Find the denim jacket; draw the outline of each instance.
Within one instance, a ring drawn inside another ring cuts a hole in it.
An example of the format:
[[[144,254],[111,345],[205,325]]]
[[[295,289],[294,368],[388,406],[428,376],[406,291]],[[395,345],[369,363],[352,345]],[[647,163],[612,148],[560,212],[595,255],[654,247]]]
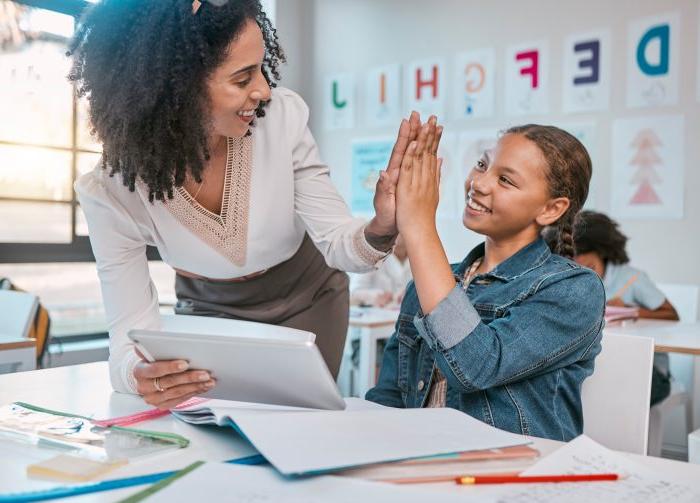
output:
[[[594,359],[599,352],[605,302],[604,288],[596,273],[550,251],[543,239],[537,239],[487,273],[475,276],[469,285],[462,284],[463,273],[476,259],[484,255],[484,245],[477,246],[460,264],[452,266],[458,284],[428,315],[422,315],[414,283],[409,283],[393,335],[386,346],[378,384],[366,394],[367,399],[389,406],[407,408],[422,407],[426,403],[436,366],[447,379],[447,405],[501,429],[521,434],[566,441],[582,433],[581,384],[593,372]]]

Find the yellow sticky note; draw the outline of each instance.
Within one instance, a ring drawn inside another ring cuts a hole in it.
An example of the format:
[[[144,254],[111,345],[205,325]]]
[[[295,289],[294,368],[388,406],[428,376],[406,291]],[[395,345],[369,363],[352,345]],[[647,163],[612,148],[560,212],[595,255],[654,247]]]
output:
[[[92,480],[108,472],[126,464],[128,460],[123,460],[104,462],[73,456],[62,454],[27,467],[27,475],[31,477],[42,478],[47,478],[64,481],[82,482]]]

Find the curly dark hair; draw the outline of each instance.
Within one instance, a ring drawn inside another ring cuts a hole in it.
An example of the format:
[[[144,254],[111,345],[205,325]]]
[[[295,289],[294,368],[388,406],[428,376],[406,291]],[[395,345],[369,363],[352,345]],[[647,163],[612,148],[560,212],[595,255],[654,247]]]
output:
[[[272,88],[280,78],[278,68],[285,58],[274,27],[266,16],[258,0],[205,0],[194,15],[191,0],[102,0],[85,12],[67,53],[75,58],[68,79],[76,82],[79,96],[86,96],[89,103],[92,131],[103,144],[102,167],[110,169],[110,176],[120,172],[125,187],[134,192],[137,177],[149,187],[149,201],[172,199],[174,187],[182,186],[188,173],[199,183],[206,162],[210,157],[207,140],[210,112],[205,82],[226,56],[228,47],[248,20],[255,20],[262,32],[266,49],[261,71]],[[261,103],[256,112],[257,117],[263,117],[266,103]]]
[[[587,198],[592,171],[592,162],[584,145],[575,137],[569,133],[554,126],[528,124],[509,128],[504,134],[519,134],[536,144],[544,156],[548,168],[546,175],[551,198],[566,197],[571,201],[568,210],[552,225],[545,229],[544,235],[553,252],[572,259],[576,252],[573,236],[573,230],[577,217]]]
[[[574,228],[573,236],[578,254],[593,252],[597,253],[605,264],[625,264],[629,262],[629,258],[626,252],[626,243],[628,239],[619,229],[619,224],[604,214],[593,211],[582,211]]]

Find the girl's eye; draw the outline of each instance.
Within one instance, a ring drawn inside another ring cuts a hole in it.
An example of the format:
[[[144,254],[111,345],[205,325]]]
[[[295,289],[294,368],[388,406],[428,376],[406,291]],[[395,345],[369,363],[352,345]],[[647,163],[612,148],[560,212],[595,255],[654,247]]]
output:
[[[501,182],[510,185],[515,185],[505,176],[500,176],[499,179]]]
[[[485,171],[487,166],[486,167],[486,163],[482,160],[478,160],[475,167],[478,171]]]

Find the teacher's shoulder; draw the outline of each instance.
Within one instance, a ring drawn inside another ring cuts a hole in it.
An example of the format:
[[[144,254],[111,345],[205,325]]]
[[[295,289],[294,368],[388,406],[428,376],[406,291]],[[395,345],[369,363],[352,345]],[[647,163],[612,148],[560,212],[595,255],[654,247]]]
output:
[[[116,173],[112,174],[109,166],[103,167],[101,158],[92,169],[78,177],[74,185],[77,198],[81,205],[85,207],[98,206],[117,206],[126,207],[141,204],[139,196],[136,192],[129,191],[127,186],[124,185],[121,173]]]
[[[266,111],[266,117],[269,115],[271,119],[289,133],[294,133],[301,134],[307,125],[309,117],[309,109],[303,98],[296,92],[282,86],[272,89],[272,97]]]

